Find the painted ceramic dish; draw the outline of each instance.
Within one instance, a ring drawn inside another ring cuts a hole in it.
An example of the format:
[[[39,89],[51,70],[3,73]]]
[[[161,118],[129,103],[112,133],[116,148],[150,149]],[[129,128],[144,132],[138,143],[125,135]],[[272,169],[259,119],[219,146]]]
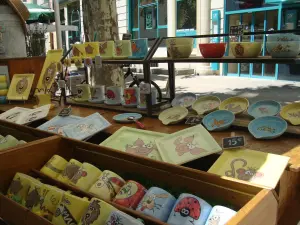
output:
[[[289,122],[293,125],[300,125],[300,103],[292,103],[294,104],[290,104],[283,107],[280,113],[280,116]]]
[[[219,109],[222,110],[227,110],[233,112],[235,115],[240,114],[246,111],[249,105],[249,101],[245,98],[239,97],[233,97],[225,100],[220,104]]]
[[[277,102],[272,100],[266,100],[262,101],[259,101],[251,105],[248,109],[248,114],[255,118],[257,118],[267,116],[276,116],[280,111],[281,107],[280,103]]]
[[[237,149],[233,151],[231,150],[225,150],[224,152],[213,165],[208,171],[209,172],[223,177],[225,176],[227,177],[249,182],[254,184],[261,185],[272,188],[272,189],[276,187],[289,161],[289,157],[256,151],[245,149]]]
[[[206,115],[203,119],[203,123],[209,132],[210,131],[217,131],[224,130],[230,127],[234,121],[235,120],[235,116],[232,112],[225,110],[219,110]]]
[[[199,115],[203,115],[203,114],[211,112],[215,110],[220,106],[221,102],[221,101],[218,97],[214,96],[205,96],[199,98],[193,103],[192,107]]]
[[[191,106],[195,102],[197,98],[195,94],[191,93],[185,93],[181,94],[177,96],[173,99],[172,104],[173,107],[178,106],[186,107],[187,108]]]
[[[138,113],[125,113],[123,114],[119,114],[113,117],[113,120],[120,123],[131,123],[135,121],[132,120],[127,119],[130,117],[133,117],[134,120],[138,120],[142,118],[142,115]]]
[[[158,139],[156,141],[157,146],[163,161],[174,164],[179,165],[183,164],[208,155],[219,152],[222,150],[221,148],[215,140],[209,133],[202,125],[198,125],[191,128],[185,129]]]
[[[184,107],[180,106],[178,106],[171,108],[167,109],[160,113],[159,118],[160,121],[165,125],[175,124],[178,123],[186,118],[188,114],[188,110]]]
[[[273,139],[278,137],[282,135],[287,129],[287,122],[284,120],[278,117],[272,116],[269,116],[265,117],[261,117],[254,120],[249,123],[248,128],[249,131],[255,138],[260,139]]]
[[[161,157],[156,145],[155,140],[165,136],[166,134],[162,133],[136,129],[124,126],[99,145],[104,146],[128,153],[144,157],[150,158],[155,160],[162,161]]]
[[[35,75],[33,74],[15,74],[12,79],[12,81],[10,87],[8,91],[7,98],[9,100],[28,100],[28,99],[31,89],[34,79]]]
[[[231,42],[230,45],[231,50],[233,54],[236,58],[255,58],[259,56],[261,52],[262,48],[262,43],[258,42]]]

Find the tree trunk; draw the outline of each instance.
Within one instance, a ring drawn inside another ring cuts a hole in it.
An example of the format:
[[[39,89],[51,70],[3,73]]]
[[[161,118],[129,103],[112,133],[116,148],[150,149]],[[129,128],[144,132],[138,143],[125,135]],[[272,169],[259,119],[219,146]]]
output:
[[[117,40],[119,39],[118,30],[118,25],[116,5],[116,0],[83,0],[83,18],[86,40],[89,41],[102,41]],[[124,76],[122,71],[119,65],[105,65],[101,69],[93,68],[91,72],[91,80],[92,84],[96,85],[115,86],[124,86]]]

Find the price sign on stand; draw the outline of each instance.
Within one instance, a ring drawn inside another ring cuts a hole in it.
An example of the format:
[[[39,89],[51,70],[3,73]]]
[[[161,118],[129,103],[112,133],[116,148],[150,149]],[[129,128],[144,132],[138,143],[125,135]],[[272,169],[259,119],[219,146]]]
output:
[[[131,40],[132,36],[130,33],[124,33],[122,37],[122,40]]]
[[[223,138],[223,149],[230,149],[239,148],[245,146],[245,137],[243,136],[235,136],[237,137],[233,137]]]
[[[193,117],[188,117],[185,123],[187,125],[196,125],[201,124],[202,120],[200,117],[195,117],[197,116]]]
[[[64,108],[59,114],[59,116],[64,117],[66,117],[70,115],[72,110],[72,108],[70,107],[66,108]]]
[[[237,26],[231,26],[230,29],[230,35],[233,36],[240,36],[244,34],[244,27],[243,25],[239,25]]]

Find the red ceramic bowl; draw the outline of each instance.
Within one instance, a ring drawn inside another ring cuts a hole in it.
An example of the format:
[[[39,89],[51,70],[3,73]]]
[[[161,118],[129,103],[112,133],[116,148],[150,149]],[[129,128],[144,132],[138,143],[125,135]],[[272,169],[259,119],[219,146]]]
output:
[[[201,53],[204,58],[222,58],[224,56],[226,47],[226,43],[209,43],[207,44],[199,44],[199,48]]]

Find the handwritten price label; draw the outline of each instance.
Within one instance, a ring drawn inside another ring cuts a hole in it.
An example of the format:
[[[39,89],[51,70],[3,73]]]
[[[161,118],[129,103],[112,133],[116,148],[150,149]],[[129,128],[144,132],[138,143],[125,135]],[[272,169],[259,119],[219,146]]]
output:
[[[185,123],[185,124],[190,125],[196,125],[201,124],[202,120],[200,117],[188,117]]]
[[[243,35],[244,33],[244,27],[243,25],[239,25],[237,26],[231,26],[230,29],[230,35],[236,36]]]
[[[238,137],[233,137],[223,138],[223,149],[228,149],[244,147],[245,145],[245,137],[243,136],[236,136]]]

